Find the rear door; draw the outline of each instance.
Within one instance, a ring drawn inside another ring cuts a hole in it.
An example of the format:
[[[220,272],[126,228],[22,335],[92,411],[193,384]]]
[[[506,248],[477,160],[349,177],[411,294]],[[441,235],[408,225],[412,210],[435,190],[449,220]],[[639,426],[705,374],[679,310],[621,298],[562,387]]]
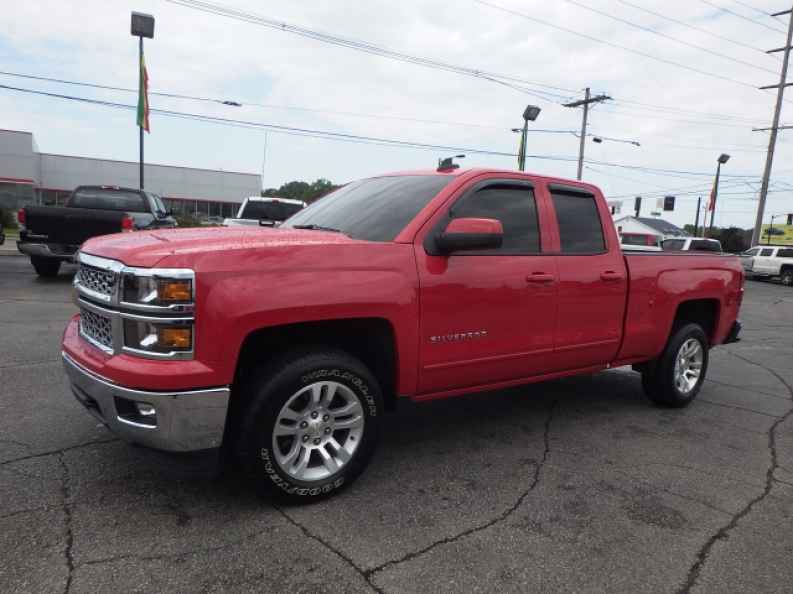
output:
[[[768,247],[765,248],[761,248],[759,254],[754,259],[753,271],[755,274],[768,275],[776,274],[772,259],[776,248]]]
[[[582,368],[607,363],[615,358],[621,340],[628,285],[624,258],[618,246],[610,244],[615,242],[615,234],[604,232],[604,224],[612,225],[608,211],[600,208],[605,203],[596,199],[595,195],[579,187],[550,184],[548,187],[558,230],[558,254],[556,258],[558,277],[558,317],[555,345],[555,364],[559,370]]]
[[[507,177],[477,181],[463,190],[437,213],[418,237],[415,245],[420,287],[420,363],[419,392],[423,393],[488,384],[528,377],[546,371],[552,352],[556,321],[557,295],[555,258],[542,252],[547,240],[539,232],[546,227],[540,224],[548,208],[536,197],[532,183]],[[435,256],[433,237],[444,229],[451,219],[463,217],[499,219],[504,229],[504,240],[500,248]]]

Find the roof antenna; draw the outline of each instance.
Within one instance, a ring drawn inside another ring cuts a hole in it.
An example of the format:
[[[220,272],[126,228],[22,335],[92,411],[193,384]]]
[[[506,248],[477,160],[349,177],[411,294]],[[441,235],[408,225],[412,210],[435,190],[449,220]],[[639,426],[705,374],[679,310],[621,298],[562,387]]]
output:
[[[453,157],[448,157],[443,159],[439,159],[438,164],[437,170],[438,172],[454,170],[460,168],[459,164],[454,163],[452,159],[458,159],[465,158],[465,155],[461,154]]]

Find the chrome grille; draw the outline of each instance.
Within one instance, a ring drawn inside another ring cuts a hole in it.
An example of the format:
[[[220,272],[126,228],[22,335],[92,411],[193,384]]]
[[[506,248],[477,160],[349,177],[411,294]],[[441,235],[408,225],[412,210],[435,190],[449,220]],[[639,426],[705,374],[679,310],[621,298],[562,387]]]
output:
[[[85,264],[86,263],[80,263],[77,277],[77,281],[80,285],[89,290],[108,297],[112,297],[115,287],[117,277],[116,273],[111,270],[106,270]]]
[[[81,307],[80,328],[81,335],[108,349],[113,349],[113,341],[112,322],[110,318],[104,316],[90,311]]]

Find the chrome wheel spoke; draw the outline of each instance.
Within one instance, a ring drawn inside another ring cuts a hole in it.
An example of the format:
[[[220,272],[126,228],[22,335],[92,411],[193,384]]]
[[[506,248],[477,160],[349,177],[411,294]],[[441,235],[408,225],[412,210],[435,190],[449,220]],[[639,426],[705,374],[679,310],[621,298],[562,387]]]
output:
[[[335,438],[331,438],[328,443],[334,449],[336,457],[340,459],[344,464],[351,458],[351,454],[339,445]]]
[[[291,426],[278,423],[274,430],[274,435],[277,437],[289,437],[297,435],[298,429],[297,425]]]
[[[332,409],[329,412],[335,417],[346,416],[351,415],[362,412],[362,408],[360,403],[356,400],[349,402],[343,406],[338,408]]]
[[[291,468],[290,473],[299,478],[305,470],[307,468],[310,457],[311,452],[308,448],[300,447],[299,455],[297,457],[297,461]]]
[[[299,440],[295,439],[288,453],[281,457],[276,458],[280,464],[287,467],[293,463],[297,456],[301,448]]]
[[[317,449],[322,459],[322,461],[325,467],[330,473],[335,473],[339,468],[339,466],[334,458],[327,450],[325,446],[322,446]]]
[[[334,425],[335,429],[354,429],[359,427],[363,425],[364,420],[362,415],[358,415],[340,420],[336,419]]]

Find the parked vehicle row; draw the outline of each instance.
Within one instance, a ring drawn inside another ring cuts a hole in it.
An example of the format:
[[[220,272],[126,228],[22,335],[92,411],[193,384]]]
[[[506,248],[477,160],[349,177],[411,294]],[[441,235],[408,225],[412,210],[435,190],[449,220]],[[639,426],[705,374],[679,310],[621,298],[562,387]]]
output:
[[[778,277],[784,285],[793,286],[793,247],[777,246],[756,246],[741,255],[741,262],[747,274],[755,278],[773,278]]]
[[[45,277],[52,277],[57,275],[63,261],[72,261],[80,245],[89,238],[125,231],[171,228],[176,226],[176,222],[158,195],[140,190],[113,186],[80,186],[73,191],[64,207],[44,206],[29,206],[19,210],[20,239],[17,243],[19,251],[29,256],[32,264],[38,275]]]
[[[124,439],[157,449],[182,452],[213,449],[240,458],[262,490],[300,501],[316,500],[349,485],[364,470],[376,447],[386,412],[401,398],[424,401],[629,365],[641,373],[643,390],[658,405],[682,407],[694,400],[706,377],[709,348],[738,339],[744,273],[737,257],[712,253],[623,253],[601,190],[586,183],[506,171],[442,169],[380,176],[347,184],[273,228],[228,227],[148,231],[90,239],[81,248],[75,286],[80,313],[70,321],[62,339],[63,360],[75,397],[89,412]]]

